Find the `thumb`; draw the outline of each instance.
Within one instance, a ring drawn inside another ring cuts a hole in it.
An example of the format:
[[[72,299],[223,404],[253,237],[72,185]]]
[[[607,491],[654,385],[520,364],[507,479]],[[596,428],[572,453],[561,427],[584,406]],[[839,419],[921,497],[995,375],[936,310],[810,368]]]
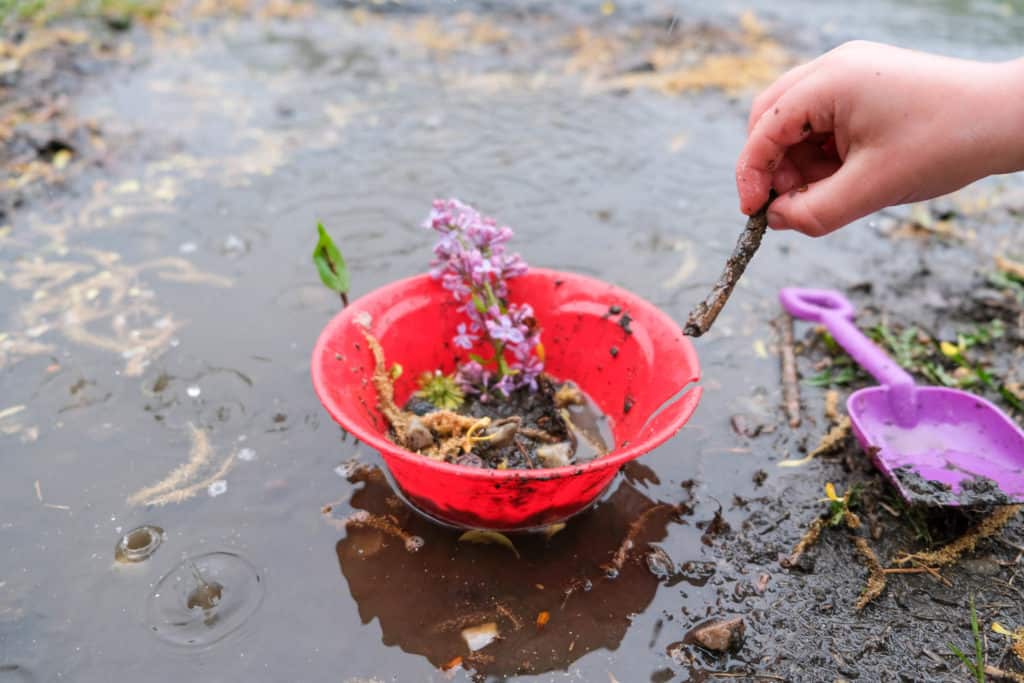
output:
[[[821,180],[779,196],[769,207],[768,222],[771,227],[794,229],[813,237],[819,237],[834,231],[855,220],[884,207],[886,203],[878,178],[878,174],[871,171],[872,165],[864,154],[859,155],[851,154],[834,174]]]

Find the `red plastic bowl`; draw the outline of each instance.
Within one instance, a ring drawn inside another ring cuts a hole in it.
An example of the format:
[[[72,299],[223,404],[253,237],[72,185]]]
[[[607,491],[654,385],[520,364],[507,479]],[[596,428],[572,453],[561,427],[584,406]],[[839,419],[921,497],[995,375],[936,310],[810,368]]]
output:
[[[449,294],[427,274],[389,284],[357,300],[331,320],[320,335],[312,357],[312,382],[323,405],[343,428],[381,453],[394,481],[408,503],[435,520],[455,526],[509,531],[535,528],[561,521],[593,504],[624,464],[667,441],[688,421],[700,399],[701,387],[682,390],[700,378],[696,351],[671,318],[646,301],[622,289],[586,276],[533,268],[528,275],[511,280],[509,300],[530,303],[543,332],[547,372],[554,377],[574,381],[608,417],[616,445],[610,454],[590,462],[556,469],[498,470],[469,468],[431,460],[398,447],[386,438],[387,424],[377,409],[377,396],[370,379],[375,364],[356,321],[370,315],[370,329],[382,345],[388,364],[399,363],[404,371],[396,383],[396,400],[400,405],[413,393],[419,374],[439,368],[446,372],[453,370],[458,351],[450,344],[458,323],[466,320]]]

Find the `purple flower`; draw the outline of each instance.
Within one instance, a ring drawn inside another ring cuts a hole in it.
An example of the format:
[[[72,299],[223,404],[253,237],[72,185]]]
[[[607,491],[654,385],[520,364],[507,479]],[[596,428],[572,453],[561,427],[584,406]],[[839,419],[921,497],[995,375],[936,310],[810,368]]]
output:
[[[528,266],[518,253],[503,257],[501,268],[501,277],[507,279],[517,277],[524,275],[528,272]]]
[[[513,322],[508,315],[503,314],[494,318],[490,318],[485,321],[487,332],[492,339],[507,342],[511,344],[518,344],[525,340],[525,332],[523,327]]]
[[[479,336],[468,331],[465,323],[459,323],[457,327],[457,333],[453,340],[454,344],[459,347],[467,350],[471,349],[479,338]]]
[[[486,400],[493,389],[505,394],[522,386],[536,387],[536,377],[543,369],[543,362],[535,355],[539,337],[532,308],[527,304],[509,304],[507,280],[525,274],[529,269],[519,254],[506,252],[506,245],[513,235],[513,231],[454,198],[434,201],[424,226],[438,233],[431,273],[457,301],[466,301],[461,308],[470,324],[460,323],[452,342],[461,349],[471,349],[482,338],[494,348],[495,358],[482,364],[473,360],[459,367],[456,378],[464,390]],[[506,349],[511,350],[516,360],[512,371],[502,373],[496,359]]]
[[[494,384],[493,389],[502,393],[507,398],[517,386],[515,380],[514,375],[510,374],[502,376],[500,380]]]
[[[447,273],[442,276],[442,286],[447,290],[451,292],[457,301],[461,301],[463,297],[468,297],[472,293],[470,288],[463,279],[456,275]]]
[[[537,378],[542,372],[544,368],[543,362],[535,356],[531,355],[523,359],[512,363],[511,367],[516,373],[515,377],[517,381],[517,386],[526,386],[535,391],[537,388]]]

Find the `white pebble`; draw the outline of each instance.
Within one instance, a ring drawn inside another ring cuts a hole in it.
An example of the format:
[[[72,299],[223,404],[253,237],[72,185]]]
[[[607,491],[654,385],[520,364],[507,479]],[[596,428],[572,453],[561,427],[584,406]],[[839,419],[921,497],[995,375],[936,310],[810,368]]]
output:
[[[196,398],[200,395],[201,391],[200,386],[192,385],[194,386],[189,386],[186,390],[187,395],[192,398]]]
[[[208,490],[208,494],[212,497],[216,497],[226,492],[227,490],[227,484],[226,480],[216,480],[209,485]]]
[[[254,450],[250,448],[241,448],[238,453],[238,459],[245,461],[251,461],[255,458],[256,454]]]

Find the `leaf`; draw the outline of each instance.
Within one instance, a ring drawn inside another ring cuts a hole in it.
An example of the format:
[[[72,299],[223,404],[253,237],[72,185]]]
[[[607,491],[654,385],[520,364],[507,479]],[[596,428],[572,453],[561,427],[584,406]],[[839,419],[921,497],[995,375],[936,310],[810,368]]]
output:
[[[394,363],[391,368],[390,373],[391,378],[393,381],[398,379],[402,376],[403,372],[403,366],[398,363]]]
[[[347,294],[349,290],[349,274],[344,259],[321,223],[318,223],[319,240],[313,253],[313,259],[322,281],[328,288],[341,294]]]
[[[547,540],[549,540],[555,535],[561,531],[566,527],[566,522],[558,522],[549,525],[544,528],[542,532]]]
[[[470,530],[462,534],[457,541],[462,542],[468,542],[482,544],[495,544],[504,546],[513,552],[518,559],[520,557],[519,553],[510,539],[500,532],[484,530]]]

